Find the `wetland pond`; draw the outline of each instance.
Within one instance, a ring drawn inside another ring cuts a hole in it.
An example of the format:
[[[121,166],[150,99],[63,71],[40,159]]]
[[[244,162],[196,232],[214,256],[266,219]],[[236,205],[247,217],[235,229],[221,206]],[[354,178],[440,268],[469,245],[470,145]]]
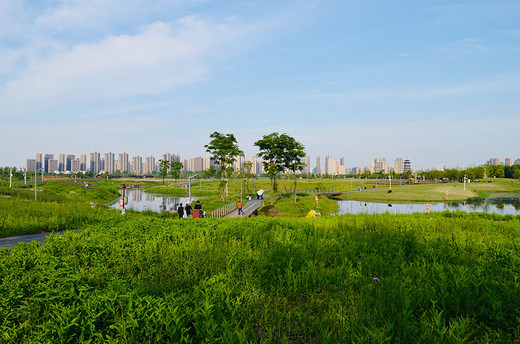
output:
[[[138,211],[151,211],[155,212],[176,211],[180,203],[184,205],[189,202],[189,197],[184,197],[180,198],[176,197],[165,197],[161,195],[153,194],[144,192],[144,189],[138,188],[127,188],[125,191],[125,196],[129,199],[124,209]],[[119,198],[109,203],[110,207],[121,210],[120,202],[120,198]],[[192,203],[198,199],[192,196]]]
[[[384,213],[401,214],[421,213],[430,212],[459,211],[487,213],[495,213],[501,215],[520,215],[520,195],[509,196],[491,197],[485,199],[481,199],[477,201],[465,201],[441,203],[396,203],[391,204],[371,202],[342,200],[338,200],[339,209],[336,215],[349,214],[380,214]],[[429,209],[427,211],[427,204]]]

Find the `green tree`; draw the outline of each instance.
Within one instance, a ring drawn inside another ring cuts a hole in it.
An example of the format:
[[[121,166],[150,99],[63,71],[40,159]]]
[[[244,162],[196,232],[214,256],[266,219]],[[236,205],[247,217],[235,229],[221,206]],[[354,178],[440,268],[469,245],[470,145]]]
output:
[[[306,157],[305,148],[303,145],[292,137],[285,134],[281,134],[280,138],[284,147],[283,154],[283,163],[285,168],[292,172],[293,176],[293,197],[292,202],[296,204],[296,194],[297,180],[296,175],[297,171],[303,171],[305,164],[303,160]]]
[[[175,180],[176,181],[180,176],[180,172],[183,167],[184,167],[183,163],[182,163],[178,161],[175,161],[171,163],[171,174]]]
[[[303,167],[301,160],[305,156],[304,147],[293,138],[286,134],[280,134],[276,132],[268,135],[264,135],[262,139],[255,142],[254,145],[259,148],[259,155],[263,160],[263,166],[270,178],[271,198],[271,205],[273,205],[276,191],[276,180],[278,173],[282,172],[286,169],[293,171],[295,176],[296,171],[302,169]]]
[[[160,170],[158,174],[162,179],[163,180],[163,184],[165,183],[165,179],[168,173],[168,171],[171,167],[171,163],[169,160],[165,160],[161,159],[160,161],[159,159],[159,164]]]
[[[223,201],[225,198],[225,194],[224,190],[226,184],[224,179],[227,173],[227,168],[231,166],[236,156],[242,156],[243,152],[239,148],[236,140],[233,134],[222,134],[218,132],[213,132],[210,136],[211,140],[209,144],[205,145],[206,151],[211,154],[211,157],[216,165],[219,167],[220,180],[219,187],[219,194]]]

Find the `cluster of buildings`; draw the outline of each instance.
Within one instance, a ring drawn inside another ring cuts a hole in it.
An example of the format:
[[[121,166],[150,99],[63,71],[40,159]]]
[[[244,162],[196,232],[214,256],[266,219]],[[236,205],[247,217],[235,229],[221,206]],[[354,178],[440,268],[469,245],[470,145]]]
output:
[[[507,166],[520,165],[520,158],[517,158],[517,159],[513,161],[513,158],[505,158],[504,162],[501,161],[501,158],[495,157],[496,158],[492,158],[487,161],[486,165],[502,165]]]
[[[81,172],[104,173],[113,174],[118,172],[139,175],[152,175],[160,170],[160,159],[156,159],[154,156],[142,157],[138,155],[130,157],[128,153],[124,152],[117,155],[113,152],[109,152],[102,155],[98,152],[91,152],[87,161],[87,154],[82,154],[78,157],[72,154],[59,153],[56,160],[55,154],[50,154],[36,153],[35,159],[26,159],[26,170],[31,172],[40,171],[47,173],[76,173]],[[164,153],[161,160],[166,160],[172,162],[178,161],[183,163],[183,168],[180,172],[200,172],[208,169],[215,164],[210,157],[197,157],[181,160],[180,154]],[[251,168],[251,172],[255,174],[259,174],[263,172],[260,159],[254,156],[250,160],[252,164]],[[234,169],[243,169],[245,160],[245,157],[237,157]]]
[[[125,173],[137,175],[151,175],[157,173],[160,169],[160,160],[173,162],[177,161],[183,163],[183,168],[180,172],[199,172],[210,169],[215,164],[209,156],[181,159],[180,154],[166,153],[162,155],[162,159],[158,159],[153,156],[142,157],[138,155],[130,157],[128,153],[124,152],[117,155],[112,152],[108,152],[103,155],[98,152],[91,152],[87,158],[87,154],[82,154],[78,157],[73,154],[65,154],[61,153],[56,156],[51,154],[36,153],[35,159],[26,159],[26,170],[50,173],[72,173],[85,172],[114,174],[115,173]],[[344,156],[338,160],[334,157],[328,155],[322,160],[320,156],[316,156],[315,168],[311,168],[311,157],[307,156],[304,160],[305,165],[303,173],[310,174],[332,175],[361,174],[366,171],[373,173],[387,173],[391,172],[400,173],[411,171],[411,164],[409,159],[395,158],[391,168],[383,157],[374,158],[370,166],[346,168]],[[262,162],[258,157],[254,156],[249,159],[251,173],[258,174],[264,173]],[[244,169],[244,164],[246,160],[244,156],[237,156],[233,167],[235,171]]]

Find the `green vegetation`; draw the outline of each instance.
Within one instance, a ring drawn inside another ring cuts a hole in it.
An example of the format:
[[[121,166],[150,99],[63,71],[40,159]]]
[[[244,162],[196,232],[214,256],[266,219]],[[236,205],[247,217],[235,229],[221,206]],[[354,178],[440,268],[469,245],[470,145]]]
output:
[[[427,202],[460,201],[478,197],[488,197],[493,194],[520,193],[520,182],[504,179],[493,179],[491,183],[485,182],[478,182],[466,183],[466,191],[463,183],[439,183],[413,184],[402,186],[393,184],[391,193],[388,193],[389,189],[389,184],[374,190],[368,187],[366,191],[342,194],[341,199],[394,203],[405,202]]]
[[[121,217],[121,221],[92,224],[77,233],[50,236],[45,243],[20,244],[11,250],[0,249],[0,341],[6,343],[84,342],[141,343],[259,342],[302,343],[370,342],[375,343],[512,343],[520,337],[519,235],[520,221],[518,217],[449,213],[408,215],[344,216],[311,219],[295,218],[208,219],[186,221],[139,216]]]

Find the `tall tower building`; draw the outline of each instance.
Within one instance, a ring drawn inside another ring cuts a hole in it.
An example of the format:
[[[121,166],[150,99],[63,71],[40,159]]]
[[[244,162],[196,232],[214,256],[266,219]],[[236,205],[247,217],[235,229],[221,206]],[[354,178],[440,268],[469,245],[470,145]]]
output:
[[[142,157],[138,156],[133,157],[132,162],[132,173],[139,175],[141,175],[143,172],[143,168]]]
[[[58,171],[60,172],[64,172],[66,168],[66,154],[62,153],[60,153],[58,157]]]
[[[316,174],[321,174],[320,158],[320,156],[317,156],[316,159]]]
[[[404,162],[404,172],[412,171],[411,168],[411,163],[409,159],[405,159]]]
[[[96,174],[100,172],[101,166],[101,160],[100,153],[96,152],[90,153],[90,172],[92,172]]]
[[[80,171],[85,172],[87,171],[87,158],[86,154],[81,154],[80,157]]]
[[[36,159],[27,159],[26,162],[26,170],[30,172],[34,172],[36,171],[37,161]]]
[[[504,164],[506,166],[512,166],[513,164],[513,159],[511,158],[506,158]]]
[[[66,157],[66,162],[65,171],[72,171],[72,161],[76,160],[75,159],[75,155],[68,154]]]
[[[48,173],[54,173],[58,172],[58,160],[54,159],[50,159],[46,162],[48,162]]]
[[[43,154],[41,153],[36,153],[36,157],[35,161],[36,165],[35,168],[37,169],[41,169],[43,166]]]
[[[155,159],[156,158],[152,156],[148,156],[145,160],[144,169],[143,169],[144,174],[151,174],[156,171],[155,168],[156,164]]]
[[[237,156],[235,162],[234,170],[236,171],[240,170],[243,170],[245,159],[245,157],[243,156]]]
[[[203,170],[208,170],[213,164],[213,162],[210,156],[208,156],[203,158]]]
[[[310,155],[307,155],[305,158],[305,165],[304,172],[307,174],[311,174],[310,157]]]
[[[381,157],[378,157],[374,159],[373,164],[373,169],[375,173],[381,172],[382,171],[384,173],[388,173],[388,166],[386,161],[387,160]]]
[[[394,172],[398,174],[402,174],[404,171],[404,163],[402,158],[394,158],[393,169],[394,167]]]
[[[337,167],[338,166],[337,162],[335,158],[330,156],[326,156],[325,163],[325,174],[332,175],[336,175],[338,174]]]
[[[126,173],[130,172],[129,155],[125,152],[119,154],[119,159],[117,160],[116,169],[122,173]]]
[[[76,173],[81,171],[81,164],[79,159],[75,159],[71,161],[71,167],[70,171],[73,173]]]
[[[105,153],[105,163],[104,170],[109,174],[113,174],[115,171],[115,154],[111,152],[107,152],[109,153]]]
[[[54,159],[54,155],[52,154],[45,154],[44,157],[44,165],[43,167],[45,172],[48,173],[49,171],[49,160]]]

